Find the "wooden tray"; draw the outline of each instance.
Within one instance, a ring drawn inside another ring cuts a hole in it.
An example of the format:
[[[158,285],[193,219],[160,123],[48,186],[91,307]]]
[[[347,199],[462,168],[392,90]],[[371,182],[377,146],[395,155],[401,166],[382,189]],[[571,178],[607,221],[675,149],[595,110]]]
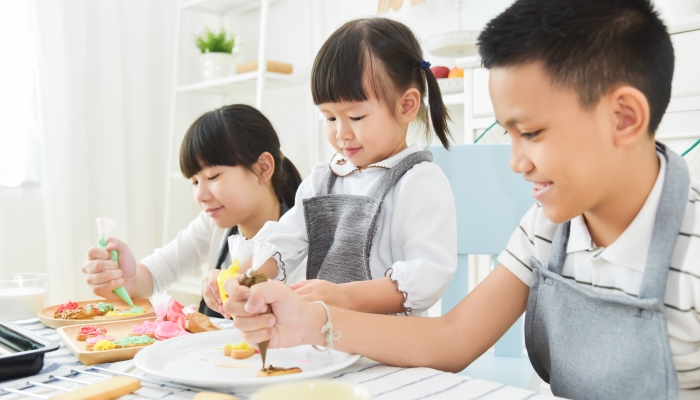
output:
[[[148,317],[155,317],[155,313],[151,303],[148,299],[133,299],[134,305],[145,309],[146,313],[137,316],[119,317],[97,316],[87,319],[57,319],[53,317],[55,312],[61,305],[56,305],[45,308],[38,312],[38,319],[45,325],[55,329],[64,326],[81,325],[93,325],[98,323],[116,321],[140,319]],[[121,309],[130,308],[130,306],[121,300],[117,300],[105,301],[103,298],[98,300],[78,301],[78,305],[84,307],[89,304],[102,301],[113,305],[115,309]]]
[[[107,329],[106,335],[119,340],[128,335],[132,327],[136,324],[141,324],[146,321],[155,321],[155,317],[144,318],[98,323],[85,322],[81,325],[74,325],[62,327],[56,330],[60,338],[76,357],[85,365],[92,365],[102,363],[110,363],[132,359],[138,351],[149,346],[134,347],[100,351],[90,351],[86,350],[86,341],[76,341],[76,333],[85,325],[92,325]]]

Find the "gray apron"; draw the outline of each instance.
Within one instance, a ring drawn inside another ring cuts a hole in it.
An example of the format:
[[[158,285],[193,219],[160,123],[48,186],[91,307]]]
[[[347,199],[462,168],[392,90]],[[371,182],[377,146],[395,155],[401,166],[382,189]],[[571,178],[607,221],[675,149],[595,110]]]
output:
[[[409,155],[392,168],[383,176],[369,196],[345,194],[330,194],[337,177],[330,169],[323,180],[317,193],[314,197],[303,200],[304,212],[309,242],[309,247],[306,279],[322,279],[335,283],[342,283],[358,281],[371,280],[370,263],[370,253],[374,238],[383,201],[398,180],[409,170],[419,163],[432,161],[432,153],[426,149]]]
[[[578,284],[561,276],[569,234],[570,222],[559,225],[555,234],[547,267],[543,267],[534,257],[529,258],[533,274],[525,321],[525,341],[531,363],[541,378],[550,384],[554,395],[577,399],[675,399],[678,395],[678,382],[670,351],[664,302],[668,272],[673,252],[686,208],[690,181],[687,166],[681,157],[657,143],[668,160],[662,192],[656,216],[646,264],[638,297],[634,298],[594,293]]]

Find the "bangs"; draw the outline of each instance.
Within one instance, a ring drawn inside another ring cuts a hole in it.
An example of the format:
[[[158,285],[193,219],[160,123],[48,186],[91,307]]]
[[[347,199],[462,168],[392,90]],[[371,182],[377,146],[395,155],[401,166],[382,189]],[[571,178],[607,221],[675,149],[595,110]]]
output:
[[[183,140],[180,152],[180,167],[183,174],[188,179],[199,172],[203,169],[212,166],[238,166],[240,157],[238,153],[235,149],[236,146],[232,146],[227,143],[226,136],[219,132],[226,132],[226,127],[223,118],[220,117],[220,110],[207,112],[196,120],[187,131]]]
[[[345,102],[360,102],[370,99],[364,85],[368,81],[364,76],[366,71],[370,74],[371,88],[376,89],[372,63],[373,59],[363,37],[362,26],[358,21],[352,21],[347,23],[332,34],[319,51],[314,63],[312,71],[312,93],[314,104]]]

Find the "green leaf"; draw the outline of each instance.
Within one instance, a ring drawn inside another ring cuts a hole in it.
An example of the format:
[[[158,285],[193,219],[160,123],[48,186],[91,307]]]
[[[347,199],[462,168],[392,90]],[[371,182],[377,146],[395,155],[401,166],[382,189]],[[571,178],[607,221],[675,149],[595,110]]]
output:
[[[195,43],[202,53],[212,52],[231,53],[234,45],[234,38],[232,35],[228,35],[224,29],[221,29],[218,34],[206,27],[204,31],[200,36],[195,36]]]

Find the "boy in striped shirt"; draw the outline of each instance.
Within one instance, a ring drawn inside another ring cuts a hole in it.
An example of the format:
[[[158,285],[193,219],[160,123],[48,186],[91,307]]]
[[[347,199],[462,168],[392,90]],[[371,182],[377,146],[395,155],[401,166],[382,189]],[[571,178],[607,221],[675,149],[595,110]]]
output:
[[[270,282],[247,289],[231,284],[226,311],[237,316],[235,325],[251,343],[269,340],[270,347],[287,347],[305,343],[328,344],[321,328],[331,325],[343,338],[333,343],[335,349],[360,354],[391,365],[428,367],[459,372],[491,347],[526,310],[525,334],[528,355],[537,373],[550,384],[555,395],[571,398],[698,398],[700,387],[700,181],[691,178],[682,158],[653,139],[670,99],[674,57],[670,37],[649,0],[519,0],[486,25],[478,41],[484,66],[490,69],[490,92],[496,116],[512,139],[511,168],[532,183],[536,204],[528,211],[498,260],[500,265],[449,313],[439,318],[400,318],[347,311],[305,302],[282,284]],[[265,310],[269,303],[275,317],[256,315]]]

